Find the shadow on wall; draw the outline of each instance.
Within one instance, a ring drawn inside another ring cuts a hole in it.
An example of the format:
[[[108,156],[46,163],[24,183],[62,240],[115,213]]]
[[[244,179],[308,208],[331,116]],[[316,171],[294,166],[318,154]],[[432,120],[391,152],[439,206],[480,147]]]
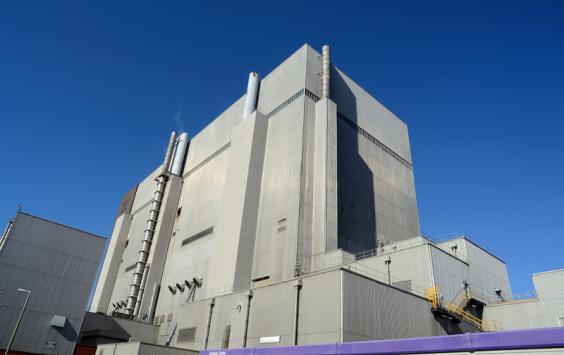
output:
[[[340,73],[332,66],[331,71],[331,93],[338,107],[345,107],[346,117],[338,112],[337,127],[338,197],[338,247],[353,253],[375,249],[377,235],[376,228],[375,197],[373,173],[359,153],[359,133],[343,121],[343,117],[355,124],[357,123],[357,112],[356,97],[348,86]]]
[[[55,331],[69,342],[73,342],[77,341],[78,337],[78,335],[77,331],[72,324],[69,319],[66,319],[64,326],[64,327],[60,328],[56,327],[52,327]]]

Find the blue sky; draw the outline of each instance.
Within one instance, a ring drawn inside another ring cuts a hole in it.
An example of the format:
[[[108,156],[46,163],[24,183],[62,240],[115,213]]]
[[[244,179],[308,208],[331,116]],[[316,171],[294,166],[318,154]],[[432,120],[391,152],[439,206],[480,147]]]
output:
[[[1,184],[0,222],[9,220],[20,203],[25,211],[109,237],[121,196],[160,163],[170,131],[181,128],[193,135],[244,93],[248,71],[266,74],[305,42],[319,49],[326,43],[331,45],[334,62],[409,125],[422,232],[439,238],[463,231],[506,260],[515,292],[530,290],[530,273],[564,267],[564,138],[564,1],[441,1],[311,2],[192,2],[14,1],[0,4],[0,138]]]

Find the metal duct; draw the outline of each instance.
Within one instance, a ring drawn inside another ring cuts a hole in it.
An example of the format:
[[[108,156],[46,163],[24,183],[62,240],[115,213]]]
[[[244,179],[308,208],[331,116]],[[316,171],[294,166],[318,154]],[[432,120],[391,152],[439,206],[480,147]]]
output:
[[[148,258],[158,219],[163,198],[168,178],[168,170],[172,157],[172,153],[176,137],[176,133],[172,131],[165,157],[159,177],[156,179],[157,185],[146,226],[145,233],[135,270],[133,276],[133,280],[130,286],[130,294],[127,299],[127,303],[125,311],[128,315],[134,316],[135,306],[138,298],[143,275]]]
[[[170,172],[175,175],[180,176],[182,175],[182,171],[184,164],[186,153],[188,142],[189,141],[187,133],[182,133],[176,140],[176,148],[175,148],[171,166],[170,168]]]
[[[138,295],[135,307],[134,313],[136,316],[139,312],[140,306],[141,306],[141,302],[145,293],[147,279],[148,273],[150,267],[149,264],[146,264],[144,270]]]
[[[243,119],[247,117],[256,110],[258,92],[259,80],[259,75],[255,72],[250,72],[249,76],[246,99],[245,100],[245,104],[243,112]]]
[[[330,92],[330,48],[328,45],[324,45],[322,49],[322,93],[321,98],[329,98]]]

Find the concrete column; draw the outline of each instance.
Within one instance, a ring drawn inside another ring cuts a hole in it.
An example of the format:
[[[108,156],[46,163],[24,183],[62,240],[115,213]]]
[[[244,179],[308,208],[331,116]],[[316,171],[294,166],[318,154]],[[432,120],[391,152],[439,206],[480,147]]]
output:
[[[337,228],[338,218],[337,191],[337,108],[335,103],[328,98],[322,98],[316,103],[315,118],[315,134],[313,202],[312,251],[313,255],[337,249],[338,245],[338,232]]]
[[[263,115],[256,111],[234,128],[229,149],[229,160],[224,188],[223,199],[215,236],[215,248],[213,260],[211,267],[208,288],[212,292],[219,289],[226,291],[242,289],[250,285],[257,223],[262,174],[268,122]]]
[[[105,256],[90,306],[90,312],[102,312],[110,315],[113,309],[109,304],[122,256],[132,220],[132,216],[128,213],[123,213],[117,217],[111,237],[109,241]]]

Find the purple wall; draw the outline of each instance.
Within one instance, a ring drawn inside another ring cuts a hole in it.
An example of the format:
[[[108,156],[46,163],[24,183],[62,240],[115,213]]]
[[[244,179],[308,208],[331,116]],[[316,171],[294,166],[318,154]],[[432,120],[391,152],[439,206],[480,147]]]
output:
[[[201,351],[201,355],[236,355],[259,354],[279,355],[286,354],[314,355],[337,354],[349,355],[364,354],[385,354],[390,355],[395,354],[451,352],[515,349],[556,348],[564,348],[564,328],[543,328],[537,329],[493,332],[417,338],[358,342],[295,346],[291,347],[250,348],[240,349],[210,350]]]

